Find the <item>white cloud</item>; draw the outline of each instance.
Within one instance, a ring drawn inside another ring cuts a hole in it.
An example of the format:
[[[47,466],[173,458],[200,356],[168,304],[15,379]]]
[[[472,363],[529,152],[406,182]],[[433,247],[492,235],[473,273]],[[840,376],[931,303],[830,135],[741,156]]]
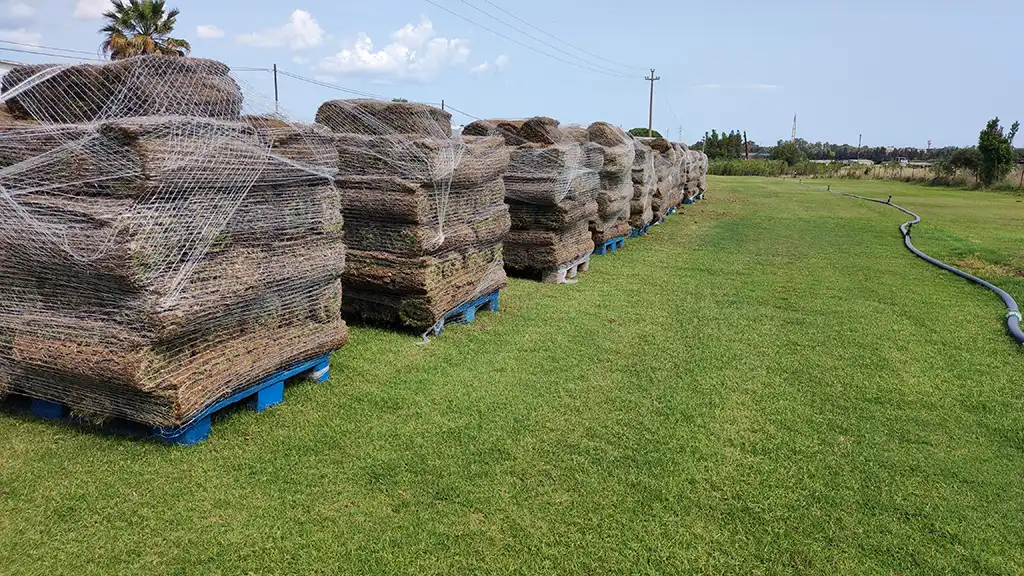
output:
[[[35,14],[35,8],[25,2],[18,0],[6,0],[0,4],[0,18],[7,19],[24,19],[29,18]]]
[[[42,38],[40,33],[29,31],[24,28],[20,28],[16,29],[0,29],[0,40],[3,40],[17,43],[38,45]]]
[[[470,69],[470,73],[481,75],[493,68],[494,70],[499,72],[503,70],[508,66],[509,58],[505,55],[500,55],[491,63],[486,61]]]
[[[759,90],[774,90],[782,88],[782,86],[773,84],[748,84],[743,86],[744,89]]]
[[[359,34],[358,39],[336,54],[320,61],[318,67],[321,71],[339,74],[360,73],[426,82],[434,78],[445,68],[465,63],[469,55],[468,41],[462,39],[438,37],[431,22],[425,18],[418,24],[409,24],[391,34],[391,43],[376,51],[373,42],[366,34]]]
[[[78,19],[98,19],[102,17],[103,13],[111,8],[111,4],[110,0],[76,0],[73,16]]]
[[[293,50],[307,49],[322,44],[326,33],[308,11],[302,10],[295,10],[292,14],[288,23],[283,26],[237,37],[238,42],[262,48],[278,48],[287,47]]]
[[[309,63],[310,61],[309,59],[301,56],[294,56],[292,59],[295,64],[300,65],[305,65]]]
[[[315,75],[315,79],[321,82],[329,83],[333,83],[337,82],[337,78],[333,76],[329,75]]]
[[[212,25],[199,25],[196,32],[199,38],[221,38],[225,36],[225,32],[221,29]]]

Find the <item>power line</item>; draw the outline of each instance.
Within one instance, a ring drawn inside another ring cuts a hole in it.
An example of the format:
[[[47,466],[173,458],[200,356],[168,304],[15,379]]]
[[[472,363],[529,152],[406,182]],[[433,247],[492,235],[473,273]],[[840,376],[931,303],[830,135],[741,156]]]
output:
[[[561,62],[596,73],[614,76],[632,78],[633,76],[620,73],[612,74],[599,69],[577,63],[546,52],[524,43],[511,37],[470,19],[447,8],[438,4],[432,0],[424,0],[428,3],[454,16],[525,48]]]
[[[565,41],[552,34],[551,34],[502,8],[489,0],[482,0],[486,3],[512,18],[536,30],[560,43],[590,56],[624,68],[639,69],[646,69],[643,67],[635,66],[623,64],[600,56]]]
[[[0,51],[14,52],[19,53],[30,54],[76,60],[80,61],[83,60],[88,60],[100,62],[105,62],[105,60],[98,58],[88,58],[77,56],[73,56],[62,54],[57,54],[38,51],[32,51],[13,48],[0,47]]]
[[[674,111],[673,107],[672,107],[669,99],[664,99],[665,102],[673,117],[676,121],[678,125],[682,126],[682,123],[679,118]]]
[[[451,110],[472,119],[477,120],[482,120],[482,119],[453,107],[448,103],[446,101],[445,108],[447,110]]]
[[[97,56],[96,52],[90,52],[82,50],[61,48],[27,43],[5,40],[0,40],[0,43],[26,47],[40,49],[63,52],[82,54],[88,55],[93,57]]]
[[[510,28],[531,39],[572,58],[579,60],[597,68],[607,71],[616,75],[627,76],[631,76],[620,71],[592,62],[566,51],[515,26],[506,22],[470,3],[466,0],[459,0],[464,4],[477,11],[509,28]]]
[[[306,77],[279,69],[278,73],[282,75],[315,85],[336,90],[341,92],[370,98],[386,100],[388,97],[380,95],[347,88],[334,84]]]

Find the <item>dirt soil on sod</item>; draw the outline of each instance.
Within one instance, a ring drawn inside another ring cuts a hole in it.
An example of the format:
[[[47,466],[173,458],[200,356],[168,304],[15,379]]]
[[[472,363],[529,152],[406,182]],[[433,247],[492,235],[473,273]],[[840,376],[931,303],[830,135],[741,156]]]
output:
[[[790,181],[749,178],[709,178],[708,199],[688,206],[614,256],[594,258],[585,282],[563,287],[513,280],[501,297],[501,313],[481,313],[470,326],[453,326],[425,347],[405,333],[356,328],[346,349],[333,357],[330,382],[287,388],[283,404],[259,415],[241,410],[216,421],[209,442],[188,450],[116,437],[0,412],[0,567],[3,574],[151,574],[280,573],[779,574],[1019,574],[1024,572],[1024,354],[1004,333],[1002,305],[992,294],[915,259],[904,249],[896,227],[905,217],[891,208],[810,191]],[[969,261],[1024,302],[1024,244],[1024,197],[867,181],[832,183],[837,189],[896,201],[925,217],[915,232],[916,245],[947,262]]]

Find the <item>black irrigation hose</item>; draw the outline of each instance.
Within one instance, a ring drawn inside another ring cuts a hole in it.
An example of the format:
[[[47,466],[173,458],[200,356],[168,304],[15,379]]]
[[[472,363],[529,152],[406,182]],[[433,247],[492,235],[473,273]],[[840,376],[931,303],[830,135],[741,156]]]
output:
[[[903,234],[906,247],[918,257],[936,266],[982,286],[994,292],[1002,299],[1008,310],[1006,317],[1007,329],[1010,336],[1020,345],[1024,345],[1024,332],[1021,328],[1021,324],[1024,320],[1017,303],[1013,297],[998,287],[984,280],[942,262],[924,253],[915,247],[911,240],[911,230],[913,226],[921,222],[920,216],[906,209],[891,202],[891,196],[886,200],[865,197],[831,190],[830,186],[826,189],[816,188],[806,185],[801,180],[800,184],[806,187],[844,196],[891,206],[914,218],[901,225],[900,229]]]

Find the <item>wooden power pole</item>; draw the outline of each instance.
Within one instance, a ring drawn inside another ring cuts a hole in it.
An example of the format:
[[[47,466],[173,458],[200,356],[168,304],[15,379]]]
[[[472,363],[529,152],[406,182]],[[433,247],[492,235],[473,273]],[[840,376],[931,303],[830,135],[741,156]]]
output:
[[[654,86],[654,82],[660,80],[660,76],[655,76],[655,69],[651,69],[651,76],[644,78],[651,83],[650,92],[649,121],[649,127],[648,136],[653,138],[653,108]]]

